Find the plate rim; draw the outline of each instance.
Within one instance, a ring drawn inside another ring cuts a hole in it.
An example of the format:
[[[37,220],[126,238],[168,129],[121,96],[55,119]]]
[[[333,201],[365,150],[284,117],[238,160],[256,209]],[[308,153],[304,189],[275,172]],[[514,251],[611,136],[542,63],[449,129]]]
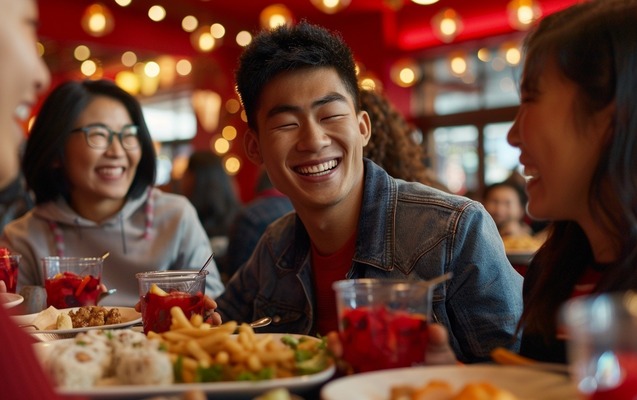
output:
[[[412,384],[422,386],[428,381],[438,379],[445,379],[455,387],[454,383],[466,381],[464,377],[458,378],[458,371],[464,371],[466,376],[470,376],[481,370],[485,373],[490,372],[492,376],[513,371],[542,378],[553,379],[556,390],[572,391],[572,400],[578,400],[576,388],[566,375],[519,366],[507,366],[482,363],[484,364],[456,365],[433,365],[391,369],[354,374],[333,380],[321,388],[320,398],[324,400],[333,400],[339,397],[337,391],[342,389],[342,385],[364,387],[367,381],[383,382],[374,389],[380,389],[380,385],[386,384],[388,389],[392,385],[408,384],[400,378],[400,382],[394,382],[394,376],[400,376],[408,378],[417,374],[419,381]],[[527,399],[526,395],[522,393],[513,393],[521,399]],[[380,394],[373,399],[385,399],[389,396]],[[360,392],[361,396],[355,399],[367,398],[366,393]],[[437,374],[446,376],[448,378],[437,378]],[[492,380],[484,380],[492,383]],[[568,400],[563,398],[559,400]]]
[[[122,310],[132,310],[137,317],[133,319],[117,324],[77,328],[58,330],[54,329],[40,330],[24,330],[28,333],[39,334],[58,334],[63,335],[68,334],[72,334],[98,329],[113,329],[124,328],[142,322],[142,318],[141,313],[137,312],[133,307],[115,306],[100,306],[108,310],[115,308]],[[13,316],[14,320],[18,319],[18,321],[23,318],[27,318],[31,317],[35,318],[39,313],[31,313],[33,314],[17,315]],[[57,311],[64,312],[75,311],[81,307],[70,307],[72,308],[57,309]],[[18,322],[18,324],[28,324],[28,322]]]
[[[200,390],[208,394],[225,395],[255,395],[274,388],[283,387],[293,390],[309,389],[327,381],[336,373],[336,367],[333,363],[331,366],[320,372],[314,374],[258,381],[231,381],[196,383],[174,383],[167,385],[110,385],[98,386],[88,389],[72,389],[56,388],[57,393],[64,396],[74,396],[107,399],[122,398],[132,396],[149,396],[178,394],[190,390]],[[47,342],[38,342],[33,345],[35,349],[51,347],[58,343],[70,341],[75,339],[70,338]],[[305,337],[318,340],[318,338],[307,335],[283,333],[254,333],[258,335],[271,335],[275,337],[290,335],[298,338]]]
[[[8,301],[1,303],[4,308],[7,309],[12,308],[24,302],[24,297],[19,294],[15,293],[5,292],[4,293],[0,293],[0,297],[8,297],[9,299]]]

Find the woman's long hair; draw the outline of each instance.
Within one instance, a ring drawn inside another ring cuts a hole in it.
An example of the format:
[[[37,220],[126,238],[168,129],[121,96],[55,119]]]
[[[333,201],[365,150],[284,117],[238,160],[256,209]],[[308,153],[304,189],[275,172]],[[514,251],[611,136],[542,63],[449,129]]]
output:
[[[598,225],[604,228],[620,249],[616,262],[605,266],[601,279],[595,288],[596,292],[637,289],[637,36],[637,0],[601,0],[578,5],[545,18],[526,41],[527,60],[522,85],[533,93],[545,63],[554,61],[560,73],[578,86],[578,96],[573,108],[576,114],[576,124],[585,124],[587,116],[613,105],[615,112],[608,136],[593,175],[588,197],[589,206]],[[554,335],[559,307],[571,294],[575,285],[589,267],[596,265],[589,241],[578,224],[570,221],[557,221],[552,224],[548,239],[534,258],[525,278],[524,291],[525,308],[519,326],[528,332],[539,333],[547,339]]]

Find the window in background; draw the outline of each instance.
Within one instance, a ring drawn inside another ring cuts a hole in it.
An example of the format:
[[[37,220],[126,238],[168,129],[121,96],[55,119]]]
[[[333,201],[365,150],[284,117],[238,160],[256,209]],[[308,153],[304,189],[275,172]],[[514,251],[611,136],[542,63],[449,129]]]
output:
[[[484,127],[484,142],[485,154],[484,158],[485,164],[485,184],[488,185],[494,183],[503,181],[508,178],[512,171],[518,167],[519,161],[520,150],[511,146],[507,141],[506,137],[512,124],[510,121],[505,123],[497,123],[489,124]]]
[[[519,151],[506,143],[506,136],[519,104],[518,86],[522,62],[520,48],[521,35],[515,34],[490,39],[488,43],[465,43],[458,46],[448,46],[436,54],[430,54],[429,58],[420,60],[424,78],[413,90],[413,115],[421,130],[428,133],[426,140],[438,178],[454,192],[471,196],[482,191],[486,184],[506,179],[518,165]]]
[[[197,130],[197,120],[192,106],[190,93],[165,98],[154,99],[153,102],[142,103],[142,110],[151,135],[154,141],[163,142],[168,142],[182,140],[189,140],[195,137]]]
[[[435,149],[432,155],[432,166],[439,180],[451,191],[458,194],[464,194],[478,190],[479,184],[477,175],[478,169],[478,129],[474,126],[469,126],[442,127],[436,128],[430,136],[435,142],[435,147],[429,147]]]

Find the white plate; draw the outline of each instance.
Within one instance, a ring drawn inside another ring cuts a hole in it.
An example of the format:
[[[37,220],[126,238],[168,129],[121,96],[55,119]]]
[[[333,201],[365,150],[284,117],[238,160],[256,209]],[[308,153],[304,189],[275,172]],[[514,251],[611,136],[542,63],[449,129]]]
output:
[[[333,364],[330,368],[315,374],[295,377],[258,381],[254,382],[250,381],[199,383],[186,384],[181,382],[169,385],[125,385],[97,386],[93,388],[84,390],[73,390],[60,388],[56,391],[63,396],[70,396],[85,397],[93,399],[124,399],[145,398],[151,396],[160,396],[179,394],[191,390],[200,390],[212,397],[226,400],[233,399],[250,399],[274,388],[286,388],[292,392],[301,394],[314,388],[331,378],[335,371]],[[54,345],[74,339],[62,339],[57,341],[47,342],[42,342],[34,344],[38,356],[45,357],[47,353]],[[284,334],[268,334],[280,339]],[[304,335],[292,335],[299,338]]]
[[[122,321],[121,323],[100,326],[77,328],[62,330],[51,329],[55,326],[55,319],[52,320],[50,326],[43,330],[29,330],[29,327],[25,330],[40,333],[50,333],[63,335],[66,334],[74,334],[95,329],[114,329],[127,327],[142,322],[141,314],[130,307],[111,307],[105,306],[106,309],[117,308],[119,309]],[[39,313],[32,314],[12,316],[13,320],[19,325],[27,325],[32,324]],[[74,308],[70,308],[57,310],[61,313],[67,313],[78,310],[78,307]]]
[[[566,375],[555,374],[522,367],[515,367],[491,365],[465,365],[463,366],[432,366],[405,368],[387,370],[358,374],[335,380],[327,384],[321,391],[321,399],[326,400],[389,400],[390,388],[396,385],[411,385],[417,387],[422,387],[433,379],[445,380],[457,391],[470,382],[488,382],[511,392],[521,400],[577,400],[578,396],[575,388]]]
[[[12,293],[0,293],[0,302],[3,306],[5,308],[11,308],[16,306],[20,304],[24,301],[24,299],[21,295]]]

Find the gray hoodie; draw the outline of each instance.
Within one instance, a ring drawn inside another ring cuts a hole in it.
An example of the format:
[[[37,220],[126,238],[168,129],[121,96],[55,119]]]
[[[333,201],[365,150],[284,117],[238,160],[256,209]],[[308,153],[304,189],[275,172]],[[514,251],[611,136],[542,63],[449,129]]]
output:
[[[45,285],[41,264],[42,256],[98,257],[108,251],[110,255],[104,262],[102,281],[108,288],[117,288],[117,293],[104,299],[100,305],[132,306],[140,299],[135,273],[156,270],[181,269],[197,269],[203,265],[212,252],[209,240],[197,216],[195,209],[185,197],[153,189],[148,194],[127,202],[119,213],[99,224],[81,217],[63,199],[38,205],[22,217],[6,225],[0,240],[0,247],[8,247],[11,251],[22,255],[19,269],[18,290],[27,285]],[[214,299],[224,290],[215,262],[208,266],[209,273],[206,294]]]

